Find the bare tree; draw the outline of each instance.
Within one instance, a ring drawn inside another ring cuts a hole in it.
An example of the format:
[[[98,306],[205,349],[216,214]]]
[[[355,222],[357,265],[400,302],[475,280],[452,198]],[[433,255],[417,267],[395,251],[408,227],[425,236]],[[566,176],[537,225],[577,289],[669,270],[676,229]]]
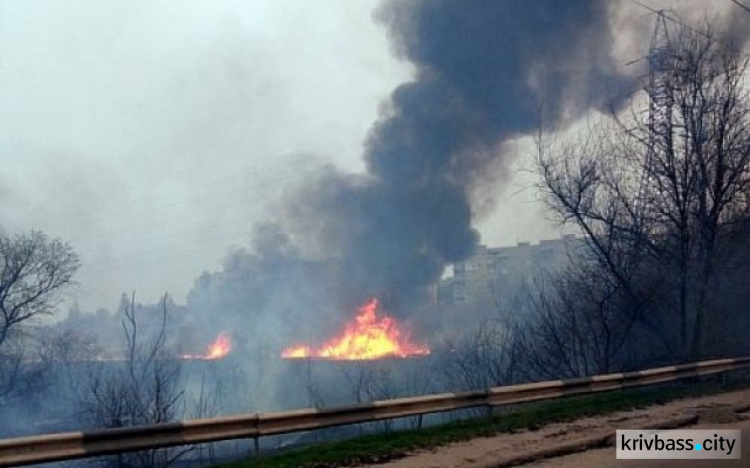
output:
[[[48,369],[47,362],[40,361],[35,351],[32,347],[35,343],[31,336],[17,333],[0,348],[0,408],[6,405],[12,406],[14,402],[27,401],[40,394],[46,383],[45,379]]]
[[[492,387],[513,383],[516,360],[516,351],[515,334],[516,326],[509,320],[486,318],[474,329],[449,339],[439,345],[435,351],[435,359],[440,363],[441,377],[446,388],[453,391],[458,390],[482,390]]]
[[[168,422],[176,420],[184,412],[183,392],[180,387],[181,369],[180,362],[168,352],[166,345],[166,331],[168,315],[165,296],[163,300],[159,325],[154,335],[148,336],[141,330],[136,313],[135,295],[133,294],[129,306],[124,307],[122,325],[125,347],[123,361],[105,363],[89,375],[80,405],[85,419],[97,427],[111,428]],[[190,451],[191,447],[178,449],[157,449],[119,455],[101,460],[105,466],[120,467],[167,467]]]
[[[78,258],[69,245],[58,239],[50,239],[42,232],[34,231],[28,234],[14,236],[0,235],[0,348],[5,343],[13,330],[21,324],[39,316],[51,314],[58,302],[60,291],[71,284],[73,276],[79,266]]]
[[[201,378],[200,388],[197,395],[190,398],[190,408],[187,415],[191,419],[196,419],[211,418],[217,416],[219,412],[219,405],[220,385],[219,381],[213,381],[210,389],[207,387],[205,373]],[[216,443],[206,443],[195,445],[191,458],[196,459],[201,463],[216,463]]]
[[[330,368],[334,366],[336,378],[331,379],[327,379],[327,387],[330,393],[334,395],[334,398],[341,398],[350,399],[355,403],[360,404],[366,402],[370,397],[370,388],[375,370],[374,361],[366,360],[342,360],[340,361],[331,361],[326,363],[326,367]],[[367,424],[357,424],[358,432],[362,434]],[[344,390],[345,396],[342,395],[340,390]],[[308,386],[308,393],[311,391]]]
[[[302,375],[302,379],[304,384],[306,397],[310,406],[317,408],[325,407],[326,402],[322,390],[319,383],[316,378],[313,367],[312,358],[304,358],[302,365],[299,369]]]
[[[366,380],[364,384],[364,391],[368,401],[385,400],[406,397],[420,396],[429,393],[432,386],[434,375],[433,360],[428,357],[416,356],[411,358],[400,358],[376,360],[365,363],[368,367]],[[374,424],[373,426],[387,432],[393,428],[395,420],[385,420]],[[412,427],[422,427],[422,415],[408,418]]]
[[[37,360],[35,360],[42,374],[43,385],[42,396],[45,400],[47,409],[46,414],[59,414],[61,418],[74,418],[78,413],[78,397],[85,388],[86,377],[93,367],[97,364],[96,359],[103,355],[104,349],[94,334],[57,325],[44,327],[34,334]]]
[[[636,105],[629,116],[614,115],[614,122],[597,125],[578,141],[561,145],[551,145],[540,141],[539,169],[549,204],[562,220],[576,225],[586,236],[592,259],[600,265],[605,278],[620,289],[628,299],[629,315],[643,323],[648,321],[654,297],[642,278],[649,275],[660,278],[675,293],[678,339],[679,355],[684,360],[699,359],[706,344],[703,335],[708,305],[708,292],[717,272],[727,258],[721,242],[730,226],[746,215],[750,183],[750,104],[744,79],[749,61],[739,50],[728,45],[711,26],[681,29],[669,45],[668,61],[661,64],[659,86],[645,87],[652,113],[659,114],[656,121],[644,122]]]
[[[355,403],[362,403],[368,400],[368,393],[375,371],[374,361],[365,360],[352,360],[350,361],[344,360],[335,363],[348,391]]]
[[[69,245],[58,239],[50,239],[41,232],[34,231],[28,234],[12,236],[0,234],[0,400],[11,396],[14,391],[28,394],[28,390],[39,381],[41,369],[37,357],[30,355],[30,330],[22,325],[30,323],[36,318],[53,313],[61,298],[61,292],[72,283],[72,278],[79,266],[78,258]]]
[[[523,326],[517,331],[518,349],[516,354],[521,361],[526,378],[533,380],[542,379],[572,378],[633,369],[669,360],[673,353],[667,344],[653,338],[653,334],[641,324],[632,313],[633,305],[628,303],[630,299],[615,282],[610,281],[597,263],[580,260],[548,278],[537,278],[525,288],[528,316]],[[646,337],[651,343],[641,350],[639,336]],[[653,288],[654,294],[659,290],[657,283]]]

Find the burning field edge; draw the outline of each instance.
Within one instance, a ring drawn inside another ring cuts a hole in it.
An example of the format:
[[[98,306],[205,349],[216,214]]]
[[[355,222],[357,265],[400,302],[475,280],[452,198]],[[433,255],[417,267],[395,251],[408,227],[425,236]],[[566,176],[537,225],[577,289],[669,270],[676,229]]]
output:
[[[549,424],[570,421],[585,417],[635,409],[662,404],[678,399],[715,394],[750,387],[750,379],[724,384],[714,378],[690,386],[673,384],[645,389],[629,389],[610,393],[567,397],[563,399],[522,404],[511,407],[496,409],[493,417],[463,420],[426,428],[376,433],[339,441],[323,442],[308,446],[213,466],[213,468],[288,468],[295,467],[318,468],[336,468],[381,463],[405,457],[418,450],[430,449],[479,437],[488,437],[503,433],[511,433],[523,430],[537,430]]]

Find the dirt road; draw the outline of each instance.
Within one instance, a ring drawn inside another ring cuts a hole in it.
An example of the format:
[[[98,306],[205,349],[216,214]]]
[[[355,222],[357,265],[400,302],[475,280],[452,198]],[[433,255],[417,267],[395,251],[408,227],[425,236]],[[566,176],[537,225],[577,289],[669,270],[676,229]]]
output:
[[[750,421],[744,421],[725,425],[713,424],[700,424],[690,429],[742,429],[742,454],[740,460],[616,460],[615,455],[615,449],[611,448],[589,451],[532,463],[523,466],[526,468],[684,468],[737,468],[750,466]]]
[[[750,403],[750,389],[718,395],[675,401],[662,406],[655,406],[635,411],[615,413],[603,416],[585,418],[567,423],[553,424],[536,431],[526,431],[473,440],[449,445],[432,450],[419,452],[399,460],[371,466],[381,468],[469,468],[490,467],[544,449],[572,444],[589,439],[613,434],[616,429],[638,429],[660,422],[692,414],[706,414],[712,428],[737,418],[729,407]],[[613,448],[610,454],[606,449],[587,452],[581,455],[581,460],[573,458],[569,465],[551,465],[552,461],[537,462],[534,468],[597,468],[610,466],[623,468],[640,467],[636,462],[623,460],[621,464],[610,464],[616,462]],[[714,467],[703,462],[696,464],[643,465],[650,467],[671,467],[675,466],[698,467]],[[597,462],[586,464],[582,461],[589,455],[597,457]],[[742,464],[731,464],[726,467],[747,466],[749,458],[743,456]],[[746,444],[743,439],[743,451],[750,449],[750,441]]]

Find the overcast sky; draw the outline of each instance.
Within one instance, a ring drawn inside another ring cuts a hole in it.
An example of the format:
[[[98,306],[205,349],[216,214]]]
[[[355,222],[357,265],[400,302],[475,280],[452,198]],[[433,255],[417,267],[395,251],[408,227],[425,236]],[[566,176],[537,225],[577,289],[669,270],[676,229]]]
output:
[[[121,292],[136,290],[142,301],[155,301],[162,292],[170,291],[180,303],[200,272],[218,269],[229,247],[247,244],[253,223],[274,216],[268,207],[296,181],[325,162],[350,171],[361,171],[362,144],[382,102],[396,86],[410,78],[411,66],[392,57],[385,31],[371,19],[378,2],[369,0],[135,1],[48,1],[6,0],[0,3],[0,204],[0,225],[8,232],[38,229],[70,241],[83,260],[75,294],[83,309],[116,306]],[[545,221],[531,191],[523,189],[531,179],[521,177],[497,193],[499,204],[493,215],[479,223],[485,244],[498,245],[557,236],[556,228]],[[623,47],[627,49],[638,34],[623,32]],[[519,153],[528,153],[525,145],[518,145]],[[640,10],[644,23],[652,21]]]

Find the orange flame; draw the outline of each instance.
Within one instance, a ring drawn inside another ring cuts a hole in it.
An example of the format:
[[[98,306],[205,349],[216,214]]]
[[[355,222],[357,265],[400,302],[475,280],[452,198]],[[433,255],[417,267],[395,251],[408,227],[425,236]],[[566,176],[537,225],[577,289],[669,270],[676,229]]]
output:
[[[220,333],[218,337],[207,347],[204,353],[199,355],[186,354],[179,356],[183,359],[208,360],[216,360],[224,358],[231,352],[232,344],[231,337],[226,333]]]
[[[405,357],[430,354],[429,348],[422,345],[410,343],[408,333],[399,329],[399,323],[394,319],[386,315],[379,318],[377,314],[379,303],[377,299],[373,298],[361,307],[355,319],[347,324],[343,333],[316,349],[306,345],[295,345],[282,351],[281,357],[290,359],[316,357],[337,360],[366,360],[390,357]]]

